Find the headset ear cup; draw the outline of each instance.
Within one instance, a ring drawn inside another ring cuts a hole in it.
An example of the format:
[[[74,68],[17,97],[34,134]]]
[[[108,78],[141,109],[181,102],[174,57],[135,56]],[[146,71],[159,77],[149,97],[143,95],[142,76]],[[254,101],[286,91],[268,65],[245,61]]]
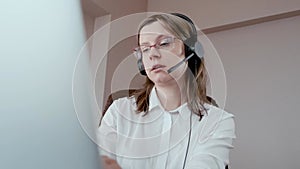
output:
[[[184,43],[185,57],[186,57],[193,53],[193,50],[187,45],[189,44]]]
[[[204,51],[201,43],[197,41],[193,46],[192,48],[185,44],[184,43],[185,51],[185,55],[186,57],[193,53],[194,53],[194,57],[193,55],[188,61],[188,66],[190,70],[191,70],[195,77],[199,69],[201,63],[201,59],[202,59],[204,55]]]
[[[138,59],[137,64],[140,74],[146,76],[146,72],[143,64],[142,59]]]
[[[195,67],[194,71],[195,69],[194,75],[197,76],[197,74],[199,71],[200,66],[203,58],[204,58],[204,50],[202,44],[198,41],[197,40],[194,46],[194,51],[196,55],[194,55],[195,59],[193,60],[195,61],[194,64]]]
[[[198,41],[197,40],[194,46],[194,51],[197,56],[201,59],[204,57],[204,50],[202,44]]]

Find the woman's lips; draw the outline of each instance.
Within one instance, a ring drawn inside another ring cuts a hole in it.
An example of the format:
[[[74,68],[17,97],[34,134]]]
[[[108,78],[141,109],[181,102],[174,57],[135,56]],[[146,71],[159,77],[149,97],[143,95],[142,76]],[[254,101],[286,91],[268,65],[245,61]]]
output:
[[[161,70],[165,67],[167,67],[165,65],[157,64],[155,65],[153,65],[151,69],[151,71],[157,71]]]

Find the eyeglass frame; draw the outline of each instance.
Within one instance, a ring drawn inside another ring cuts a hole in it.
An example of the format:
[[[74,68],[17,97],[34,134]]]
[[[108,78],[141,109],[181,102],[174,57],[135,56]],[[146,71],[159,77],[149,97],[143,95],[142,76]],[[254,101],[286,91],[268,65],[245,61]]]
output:
[[[176,39],[182,41],[182,40],[176,37],[170,36],[166,36],[168,37],[165,37],[159,40],[152,45],[144,45],[149,50],[146,51],[150,52],[152,47],[156,49],[157,50],[161,50],[162,46],[161,46],[163,41],[167,39],[171,39],[173,40],[168,43],[170,44],[174,44],[176,41]],[[133,49],[133,52],[137,59],[142,59],[143,55],[143,49],[142,51],[141,46],[143,46],[143,45],[139,45],[139,46]],[[168,50],[170,50],[169,48]]]

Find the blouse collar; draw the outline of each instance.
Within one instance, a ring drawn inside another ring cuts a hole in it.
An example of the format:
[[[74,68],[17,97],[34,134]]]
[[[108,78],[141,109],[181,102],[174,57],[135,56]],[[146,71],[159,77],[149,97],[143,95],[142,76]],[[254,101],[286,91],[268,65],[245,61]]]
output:
[[[155,86],[154,86],[151,91],[149,99],[149,112],[155,109],[155,108],[159,108],[164,111],[169,113],[172,114],[178,113],[185,119],[189,117],[191,112],[187,105],[187,103],[185,103],[181,105],[177,108],[173,110],[169,111],[166,111],[163,106],[162,106],[160,101],[157,95],[156,89]]]

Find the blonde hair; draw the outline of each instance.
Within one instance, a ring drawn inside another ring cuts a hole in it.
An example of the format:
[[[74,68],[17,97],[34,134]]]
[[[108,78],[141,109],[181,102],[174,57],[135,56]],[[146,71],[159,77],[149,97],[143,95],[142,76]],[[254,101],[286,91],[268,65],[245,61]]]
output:
[[[201,118],[205,111],[207,114],[207,110],[204,106],[205,103],[212,104],[207,98],[206,93],[207,77],[207,73],[204,64],[204,60],[202,57],[200,65],[196,72],[187,71],[186,82],[187,104],[190,110]],[[160,14],[156,15],[153,15],[145,19],[140,25],[138,31],[138,44],[139,42],[139,35],[142,28],[154,22],[158,22],[169,32],[179,39],[184,41],[190,38],[193,34],[193,25],[184,19],[174,15],[168,14]],[[150,94],[154,84],[147,76],[144,84],[144,88],[137,91],[134,95],[136,99],[137,113],[144,112],[146,116],[148,112],[149,106],[149,100]]]

